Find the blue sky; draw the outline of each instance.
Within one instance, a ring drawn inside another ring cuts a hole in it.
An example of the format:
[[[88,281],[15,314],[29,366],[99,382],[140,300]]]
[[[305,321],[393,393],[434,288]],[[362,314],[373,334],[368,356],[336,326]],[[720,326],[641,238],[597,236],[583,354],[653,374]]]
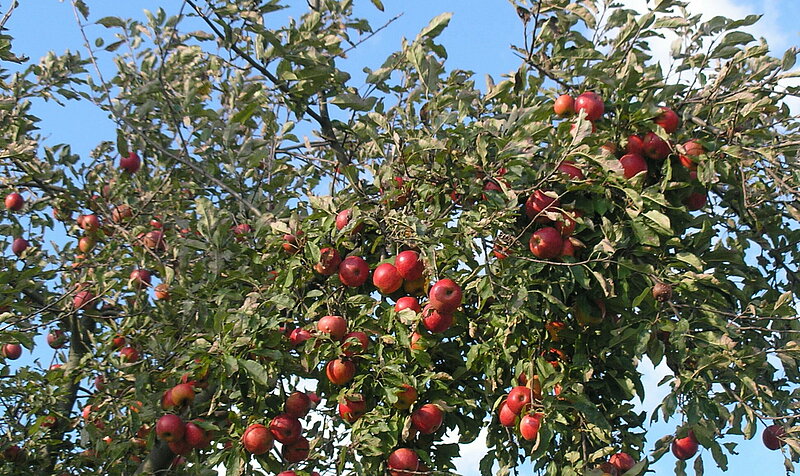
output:
[[[430,2],[383,0],[387,11],[380,15],[368,0],[356,0],[358,12],[370,19],[375,28],[401,12],[402,17],[351,53],[346,64],[358,80],[362,67],[377,68],[386,56],[399,47],[401,37],[411,38],[435,16],[446,11],[454,13],[452,22],[439,41],[449,49],[448,68],[475,70],[478,85],[484,85],[483,77],[489,73],[497,80],[518,67],[518,61],[507,46],[521,43],[521,25],[510,3],[503,0],[441,0]],[[36,60],[50,50],[60,53],[68,49],[83,51],[83,41],[75,21],[70,3],[53,0],[22,1],[7,26],[15,40],[15,53],[27,55]],[[796,24],[800,14],[800,0],[690,0],[690,10],[712,16],[718,14],[736,18],[753,13],[762,13],[766,16],[760,23],[749,29],[754,35],[767,37],[775,56],[780,56],[786,48],[800,43],[800,30]],[[100,140],[115,140],[115,125],[100,111],[87,103],[70,103],[65,108],[52,103],[35,105],[34,114],[42,118],[42,131],[49,144],[70,143],[74,151],[85,156]],[[716,468],[707,452],[703,453],[707,475],[727,474],[742,475],[756,473],[781,474],[784,461],[780,453],[767,451],[758,438],[740,443],[739,456],[730,456],[730,470],[724,474]],[[87,0],[94,20],[108,15],[141,18],[143,9],[155,10],[160,5],[170,13],[176,13],[182,2],[178,0],[147,1],[143,0],[110,1],[106,0]],[[479,441],[463,449],[458,469],[465,476],[477,475],[477,463],[486,451]],[[648,394],[642,408],[651,409],[660,401],[664,389],[655,388],[663,373],[643,365]],[[276,20],[299,16],[305,9],[305,0],[287,0],[294,8],[276,14]],[[675,420],[669,423],[653,425],[652,430],[653,441],[675,430]],[[656,474],[672,474],[674,459],[668,454],[654,467]],[[48,366],[52,352],[40,338],[36,354]],[[105,33],[101,26],[89,26],[89,38]],[[644,0],[621,0],[623,4],[642,7]],[[653,45],[658,57],[663,57],[664,45]],[[8,2],[0,2],[5,10]]]

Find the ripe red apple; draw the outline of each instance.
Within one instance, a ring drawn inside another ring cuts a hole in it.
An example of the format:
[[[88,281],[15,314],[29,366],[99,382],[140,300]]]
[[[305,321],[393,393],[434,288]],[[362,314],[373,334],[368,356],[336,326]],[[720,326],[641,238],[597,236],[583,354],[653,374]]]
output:
[[[707,197],[705,193],[693,192],[685,198],[683,202],[686,207],[688,211],[696,211],[701,209],[706,206],[707,201]]]
[[[297,418],[301,418],[307,415],[309,410],[311,407],[311,401],[308,395],[303,392],[295,391],[287,397],[284,406],[285,413]]]
[[[643,172],[646,173],[648,169],[646,161],[642,156],[635,154],[627,154],[619,159],[623,169],[623,174],[626,179],[629,179]]]
[[[89,291],[84,290],[76,293],[73,299],[73,305],[75,309],[80,309],[84,308],[87,304],[91,303],[95,299],[95,295]]]
[[[522,436],[525,440],[530,441],[536,440],[544,413],[539,412],[537,413],[524,415],[521,419],[519,428]]]
[[[327,247],[320,250],[320,261],[314,265],[314,270],[320,274],[328,276],[331,275],[336,274],[342,261],[339,252],[333,248]]]
[[[128,156],[120,158],[120,168],[126,172],[130,174],[134,174],[139,170],[141,163],[139,156],[135,152],[130,152]]]
[[[289,340],[292,346],[296,346],[309,339],[313,336],[311,334],[309,331],[302,328],[296,328],[292,330],[289,336]]]
[[[17,344],[6,344],[2,346],[2,355],[7,359],[14,360],[18,359],[21,355],[22,349],[21,345]]]
[[[268,452],[273,446],[274,442],[274,438],[271,432],[262,424],[251,424],[246,429],[242,437],[242,443],[246,451],[256,455],[258,455]]]
[[[654,160],[663,160],[670,154],[671,150],[669,144],[656,134],[652,132],[648,132],[643,139],[643,150],[646,156]]]
[[[151,274],[148,270],[140,269],[134,269],[130,274],[130,280],[135,288],[140,289],[151,285]]]
[[[642,137],[638,135],[629,135],[626,147],[626,153],[640,155],[640,156],[644,155],[644,143]]]
[[[661,113],[654,120],[655,123],[663,128],[667,133],[671,133],[675,132],[678,128],[680,120],[677,114],[671,109],[667,107],[660,107]]]
[[[279,414],[272,419],[269,425],[269,429],[274,439],[283,444],[289,444],[297,441],[301,437],[302,429],[300,420],[288,414]]]
[[[548,322],[545,327],[551,338],[554,342],[559,340],[558,334],[566,328],[566,324],[561,321],[555,321],[551,322]]]
[[[116,335],[112,340],[112,347],[115,349],[119,349],[125,346],[127,342],[126,338],[125,337],[120,335]]]
[[[90,232],[99,230],[100,226],[100,222],[98,217],[92,213],[88,215],[80,215],[77,219],[77,223],[79,227],[85,230]]]
[[[342,348],[344,355],[349,357],[355,355],[360,354],[367,350],[369,343],[369,338],[364,332],[358,331],[348,333],[344,336],[343,341]]]
[[[601,118],[604,112],[604,104],[600,96],[593,92],[584,92],[575,99],[574,106],[575,112],[578,113],[582,110],[584,110],[586,114],[586,118],[590,121],[595,121]]]
[[[406,384],[402,384],[400,388],[395,393],[399,399],[394,404],[395,407],[399,409],[407,409],[411,407],[416,401],[418,397],[418,393],[416,389],[410,385]]]
[[[549,212],[556,212],[560,205],[560,201],[556,198],[550,196],[539,190],[535,190],[526,201],[525,206],[525,213],[529,219],[535,219],[539,222],[545,222],[550,220],[545,214]]]
[[[169,442],[181,440],[185,433],[185,425],[183,421],[179,416],[172,414],[165,414],[156,422],[156,433],[159,439]]]
[[[403,279],[394,265],[389,263],[382,263],[376,267],[373,273],[373,283],[380,293],[386,295],[391,294],[400,289],[403,283]]]
[[[506,400],[506,405],[511,412],[518,414],[526,408],[532,402],[532,390],[526,386],[520,385],[515,387],[510,391]]]
[[[687,437],[681,438],[677,438],[672,441],[671,448],[672,452],[675,456],[677,458],[681,460],[686,460],[692,458],[697,453],[699,445],[693,432],[690,429]]]
[[[417,313],[422,312],[422,309],[417,299],[413,297],[407,296],[398,299],[395,305],[395,312],[399,312],[405,309],[410,309]]]
[[[563,240],[559,231],[552,227],[544,227],[534,232],[529,241],[529,247],[534,256],[541,259],[552,259],[560,256],[563,246]]]
[[[249,224],[245,223],[241,223],[234,226],[231,231],[236,238],[236,241],[242,242],[245,238],[248,235],[252,232],[252,228]]]
[[[358,256],[349,256],[343,260],[339,266],[339,279],[345,286],[354,287],[358,287],[364,284],[368,278],[370,271],[369,266],[365,260]]]
[[[782,446],[786,444],[783,439],[786,433],[784,427],[778,424],[774,424],[766,427],[762,434],[762,439],[764,446],[771,450],[778,450]]]
[[[283,460],[288,463],[297,463],[305,460],[308,458],[310,446],[307,438],[301,437],[293,443],[284,445],[282,451]]]
[[[96,242],[94,238],[90,236],[85,236],[80,238],[78,244],[78,248],[81,252],[86,253],[90,252],[96,244]]]
[[[695,171],[697,168],[697,158],[702,155],[706,154],[706,151],[702,144],[698,141],[693,139],[684,143],[682,146],[684,153],[679,155],[679,159],[682,165],[691,171]]]
[[[410,337],[410,346],[411,350],[425,350],[424,340],[422,344],[418,341],[422,339],[422,335],[418,332],[413,332]]]
[[[169,286],[164,283],[159,283],[154,289],[154,294],[156,299],[163,300],[170,300]]]
[[[502,260],[507,258],[511,253],[509,246],[502,244],[498,242],[494,242],[492,254],[498,259]]]
[[[515,426],[518,414],[510,410],[508,406],[507,400],[504,400],[498,409],[498,414],[501,425],[507,427],[511,427]]]
[[[299,230],[296,234],[285,234],[283,237],[282,249],[286,252],[290,254],[297,254],[300,250],[300,246],[298,242],[298,237],[303,233]]]
[[[566,117],[571,115],[575,113],[575,102],[573,98],[569,94],[564,94],[557,98],[554,104],[554,113],[560,117]]]
[[[335,220],[335,224],[336,228],[340,231],[348,225],[352,218],[352,211],[349,209],[345,209],[338,213]],[[364,223],[360,223],[352,229],[351,234],[355,235],[361,232],[364,227]]]
[[[163,233],[159,230],[152,230],[144,235],[142,239],[143,245],[148,248],[155,251],[161,251],[165,250],[166,246]]]
[[[99,391],[103,391],[105,388],[105,379],[103,375],[97,375],[94,380],[94,387]]]
[[[180,407],[192,403],[195,397],[194,386],[188,383],[182,383],[173,387],[171,391],[171,396],[174,406]]]
[[[441,312],[434,309],[431,304],[425,306],[422,312],[422,323],[426,329],[433,333],[442,333],[451,327],[455,318],[452,313]]]
[[[349,423],[353,423],[366,413],[366,401],[359,395],[357,396],[348,396],[338,403],[338,413],[342,419]]]
[[[620,452],[613,455],[609,458],[609,463],[615,467],[620,474],[624,473],[630,470],[635,464],[634,459],[628,454],[624,452]]]
[[[442,424],[443,420],[443,412],[437,405],[431,404],[425,404],[415,410],[412,414],[411,419],[413,428],[424,434],[431,434],[437,431]]]
[[[317,323],[317,327],[320,332],[324,334],[327,334],[334,340],[340,341],[347,332],[347,321],[342,317],[329,315],[321,318]]]
[[[562,161],[557,168],[557,172],[558,171],[567,175],[574,180],[584,180],[584,175],[581,169],[574,165],[574,163],[570,161]]]
[[[59,349],[65,344],[67,339],[66,334],[61,330],[57,329],[48,333],[46,340],[49,346],[54,349]]]
[[[460,286],[450,279],[446,278],[438,281],[431,287],[428,294],[430,306],[442,313],[453,313],[461,304],[463,295]]]
[[[21,237],[17,237],[19,238],[14,239],[11,246],[11,250],[16,256],[20,256],[29,246],[28,241]]]
[[[133,211],[129,205],[123,204],[113,208],[111,215],[112,221],[115,223],[121,223],[133,217]]]
[[[5,201],[5,207],[10,211],[18,211],[22,209],[24,205],[24,199],[21,194],[16,192],[12,192],[6,196]]]
[[[576,218],[577,218],[583,215],[578,211],[562,211],[561,215],[554,225],[555,228],[560,232],[561,236],[565,238],[571,236],[574,232],[577,226]]]
[[[121,349],[119,353],[123,361],[129,363],[133,363],[138,361],[140,356],[138,351],[134,348],[129,346]]]
[[[355,365],[351,360],[336,359],[329,362],[326,366],[326,375],[330,382],[336,385],[344,385],[350,381],[355,375]]]
[[[403,279],[409,281],[414,281],[418,280],[422,277],[424,270],[424,264],[420,258],[419,254],[415,251],[411,250],[407,250],[399,253],[395,258],[395,262],[394,264],[398,272]]]
[[[389,455],[387,466],[388,466],[390,476],[415,476],[417,473],[420,465],[419,458],[413,450],[406,448],[398,448]]]
[[[4,460],[11,462],[19,462],[25,460],[25,454],[23,450],[17,445],[11,445],[4,450],[2,454]]]

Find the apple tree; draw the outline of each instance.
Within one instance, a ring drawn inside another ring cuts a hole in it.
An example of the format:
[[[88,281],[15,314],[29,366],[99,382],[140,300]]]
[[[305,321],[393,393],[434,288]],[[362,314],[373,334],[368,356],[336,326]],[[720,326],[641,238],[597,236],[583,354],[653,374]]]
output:
[[[300,19],[281,22],[285,1],[184,0],[171,15],[159,8],[141,20],[91,16],[92,1],[72,0],[79,23],[104,26],[104,35],[87,39],[86,48],[31,61],[15,52],[12,30],[2,35],[1,184],[5,201],[0,227],[6,249],[0,269],[2,474],[217,474],[390,474],[394,476],[453,474],[459,443],[444,443],[446,433],[466,444],[485,434],[488,450],[480,466],[481,474],[508,474],[527,462],[538,475],[641,474],[660,457],[675,458],[676,475],[711,462],[724,469],[736,445],[729,437],[762,438],[767,448],[784,451],[788,471],[800,453],[793,420],[797,415],[800,180],[798,121],[788,105],[797,49],[774,58],[765,42],[742,31],[759,17],[700,19],[679,0],[655,0],[641,13],[604,0],[515,2],[508,7],[508,26],[519,30],[519,44],[506,53],[520,57],[518,70],[478,86],[475,73],[449,65],[439,37],[451,17],[443,13],[379,65],[365,65],[365,83],[342,67],[343,58],[379,31],[384,5],[374,0],[371,21],[353,15],[353,1],[314,0]],[[106,113],[118,130],[85,156],[47,140],[35,112],[40,101],[86,101]],[[645,392],[639,362],[668,365],[668,394],[651,416],[633,405]],[[670,435],[646,434],[650,420],[670,420],[676,428]],[[654,61],[651,44],[672,37],[669,60]]]

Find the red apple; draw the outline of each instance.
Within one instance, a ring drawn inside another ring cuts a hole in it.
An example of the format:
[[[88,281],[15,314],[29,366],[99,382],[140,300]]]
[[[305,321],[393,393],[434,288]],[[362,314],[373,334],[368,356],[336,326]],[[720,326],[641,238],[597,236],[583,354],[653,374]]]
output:
[[[5,344],[2,348],[2,355],[6,358],[12,360],[16,360],[21,356],[22,350],[21,345],[17,344]]]
[[[127,342],[126,338],[125,337],[120,335],[116,335],[112,340],[112,347],[115,349],[119,349],[125,346]]]
[[[156,422],[156,433],[159,439],[169,442],[176,441],[183,439],[185,432],[185,424],[179,416],[172,414],[165,414]]]
[[[394,403],[394,406],[399,409],[407,409],[411,407],[416,401],[418,397],[418,393],[416,389],[410,385],[406,384],[402,384],[400,388],[394,393],[398,396],[398,401]]]
[[[256,455],[258,455],[268,452],[273,446],[274,442],[274,438],[272,434],[264,425],[258,424],[251,424],[246,429],[242,437],[242,443],[246,451]]]
[[[554,110],[555,114],[561,117],[566,117],[571,115],[575,113],[575,102],[571,95],[564,94],[557,98],[554,104]]]
[[[706,150],[701,143],[695,140],[691,140],[684,143],[682,146],[684,153],[679,155],[679,159],[682,165],[691,171],[695,171],[697,168],[697,158],[702,155],[706,154]]]
[[[778,450],[782,446],[786,444],[783,439],[786,433],[784,427],[778,424],[774,424],[765,428],[762,434],[762,439],[764,446],[771,450]]]
[[[529,241],[529,247],[534,256],[541,259],[552,259],[560,256],[563,246],[563,240],[559,231],[552,227],[544,227],[534,232]]]
[[[75,309],[81,309],[91,302],[95,299],[95,295],[89,291],[84,290],[76,293],[73,299],[73,305]]]
[[[416,251],[411,250],[407,250],[399,253],[395,258],[395,266],[397,271],[404,280],[411,281],[419,280],[422,276],[424,271],[424,264]]]
[[[344,336],[343,341],[342,348],[344,355],[349,357],[355,355],[360,354],[367,350],[369,343],[369,338],[364,332],[358,331],[348,333]]]
[[[77,223],[79,227],[87,231],[95,231],[99,230],[100,226],[100,222],[98,217],[92,213],[88,215],[80,215],[77,219]]]
[[[644,155],[644,143],[642,137],[638,135],[629,135],[626,147],[626,152],[629,154]]]
[[[391,294],[400,289],[403,283],[403,279],[395,266],[389,263],[384,263],[377,266],[373,273],[373,283],[380,293],[386,295]]]
[[[584,110],[586,114],[586,118],[590,121],[595,121],[601,118],[604,112],[604,104],[600,96],[593,92],[584,92],[575,99],[574,106],[575,112],[578,113],[582,110]]]
[[[171,391],[171,396],[174,406],[180,407],[192,403],[195,397],[194,386],[188,383],[182,383],[173,387]]]
[[[130,274],[130,280],[136,289],[140,289],[151,285],[151,274],[148,270],[140,269],[134,269]]]
[[[339,279],[345,286],[352,287],[358,287],[364,284],[368,278],[370,271],[369,266],[365,260],[358,256],[349,256],[343,260],[339,266]]]
[[[11,246],[11,250],[16,256],[20,256],[29,246],[28,241],[21,237],[17,237],[19,238],[14,239]]]
[[[410,337],[410,346],[411,350],[425,350],[424,342],[419,344],[419,340],[422,339],[422,335],[418,332],[413,332]]]
[[[443,412],[437,405],[431,404],[425,404],[415,410],[412,414],[411,419],[413,428],[424,434],[431,434],[437,431],[442,424],[443,420]]]
[[[18,192],[13,192],[6,196],[5,201],[5,207],[10,211],[18,211],[22,209],[24,205],[24,198]]]
[[[103,375],[97,375],[94,380],[94,387],[99,391],[103,391],[105,388],[105,379]]]
[[[445,278],[438,281],[430,288],[428,296],[431,307],[442,313],[453,313],[461,304],[463,295],[460,286],[450,279]]]
[[[680,120],[677,114],[671,109],[667,107],[660,107],[661,113],[654,120],[655,123],[663,128],[667,133],[671,133],[675,132],[678,128]]]
[[[654,160],[663,160],[670,154],[671,150],[669,144],[656,134],[652,132],[648,132],[643,139],[643,150],[646,156]]]
[[[335,222],[336,229],[340,231],[346,227],[349,223],[352,218],[352,212],[350,209],[346,209],[339,212],[336,217]],[[354,235],[360,233],[364,227],[364,223],[360,223],[354,227],[350,233]]]
[[[699,446],[694,434],[690,429],[687,437],[681,438],[677,438],[672,441],[671,448],[672,452],[675,456],[677,458],[681,460],[686,460],[692,458],[697,452]]]
[[[138,351],[134,348],[129,346],[124,348],[119,351],[120,355],[123,361],[129,363],[133,363],[138,361],[140,356]]]
[[[515,387],[510,391],[506,401],[509,410],[517,415],[526,408],[532,402],[532,390],[526,386],[521,385]]]
[[[81,252],[86,253],[90,252],[94,247],[96,243],[95,239],[90,236],[85,236],[80,238],[78,244],[78,248]]]
[[[609,458],[609,463],[615,467],[620,474],[629,471],[635,464],[634,459],[628,454],[624,452],[620,452],[613,455]]]
[[[112,221],[115,223],[121,223],[133,217],[133,211],[129,205],[123,204],[113,208],[111,215]]]
[[[163,233],[159,230],[153,230],[143,235],[142,241],[143,245],[148,248],[155,251],[161,251],[165,250],[166,246]]]
[[[565,238],[571,236],[574,232],[577,226],[576,218],[583,215],[578,211],[562,211],[561,215],[554,225],[555,228],[560,232],[561,236]]]
[[[525,203],[525,213],[529,219],[535,219],[539,222],[543,222],[550,221],[546,214],[549,212],[556,212],[560,205],[560,201],[556,198],[550,196],[539,190],[535,190],[530,196]]]
[[[355,375],[355,365],[351,360],[336,359],[329,362],[326,366],[326,375],[330,382],[336,385],[344,385],[350,381]]]
[[[236,238],[237,241],[243,241],[246,236],[252,232],[252,228],[249,224],[245,223],[241,223],[236,225],[232,228],[232,232]]]
[[[284,411],[290,415],[297,418],[301,418],[307,415],[309,410],[311,407],[311,401],[308,395],[303,392],[295,391],[287,397],[284,406]]]
[[[543,413],[536,413],[532,414],[526,414],[521,418],[519,427],[521,435],[525,440],[530,441],[536,440],[538,434],[542,419],[544,415]]]
[[[506,399],[501,404],[498,410],[498,414],[501,425],[507,427],[511,427],[515,426],[518,414],[510,410]]]
[[[329,336],[334,340],[338,341],[342,339],[347,332],[347,321],[342,317],[329,315],[321,318],[317,323],[317,328],[321,333],[330,335]]]
[[[425,306],[422,312],[422,322],[426,329],[433,333],[442,333],[451,327],[455,318],[452,313],[441,312],[434,309],[431,304]]]
[[[405,309],[410,309],[417,313],[422,312],[422,309],[417,299],[413,297],[407,296],[398,299],[395,305],[395,312],[399,312]]]
[[[693,192],[685,198],[683,202],[686,207],[688,211],[696,211],[701,209],[706,206],[707,201],[707,197],[705,193]]]
[[[134,174],[139,170],[141,163],[139,156],[135,152],[130,152],[128,156],[120,158],[120,168],[126,172],[130,174]]]
[[[302,432],[302,428],[300,420],[288,414],[280,414],[273,418],[269,425],[269,429],[274,439],[283,444],[289,444],[299,440]]]
[[[333,248],[327,247],[320,250],[320,261],[314,266],[314,270],[320,274],[328,276],[331,275],[336,274],[342,261],[339,252]]]
[[[285,234],[283,237],[282,249],[286,252],[290,254],[297,254],[300,250],[300,246],[298,242],[299,238],[302,235],[303,231],[299,231],[295,234]]]
[[[635,154],[627,154],[619,159],[623,169],[623,174],[626,179],[629,179],[643,172],[646,173],[648,169],[646,161],[642,156]]]
[[[389,455],[387,466],[388,466],[390,476],[415,476],[418,471],[420,463],[417,454],[413,450],[406,448],[398,448]]]
[[[359,395],[357,396],[353,396],[345,397],[338,405],[338,413],[342,419],[349,423],[353,423],[366,413],[366,401]]]
[[[282,451],[283,460],[288,463],[297,463],[305,460],[308,458],[310,446],[308,441],[305,437],[301,437],[293,443],[284,445]]]
[[[584,175],[582,171],[570,161],[562,161],[557,168],[557,171],[567,175],[574,180],[584,180]]]
[[[54,349],[58,349],[62,347],[66,342],[67,338],[65,334],[62,330],[57,329],[50,332],[47,336],[46,340],[49,346]]]
[[[169,286],[164,283],[159,283],[154,289],[154,294],[156,299],[163,300],[170,300]]]
[[[289,336],[289,340],[292,346],[296,346],[309,339],[312,337],[311,333],[307,330],[300,328],[296,328],[292,330]]]

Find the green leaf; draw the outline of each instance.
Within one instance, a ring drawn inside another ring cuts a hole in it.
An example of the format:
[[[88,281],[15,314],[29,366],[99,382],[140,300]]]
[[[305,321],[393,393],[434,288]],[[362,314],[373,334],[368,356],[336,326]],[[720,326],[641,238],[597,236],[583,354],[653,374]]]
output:
[[[99,19],[96,23],[101,25],[107,28],[118,27],[125,27],[125,22],[121,19],[117,17],[110,16]]]
[[[267,375],[266,371],[263,366],[256,362],[251,360],[239,359],[239,365],[244,368],[257,384],[263,386],[268,386],[268,382]]]
[[[690,265],[690,266],[694,267],[696,271],[703,271],[704,266],[702,261],[695,255],[691,253],[687,252],[680,252],[675,255],[678,260]]]
[[[674,234],[671,228],[671,223],[669,217],[660,212],[656,210],[649,210],[643,214],[652,222],[651,226],[658,232],[664,235],[670,236]]]
[[[373,5],[380,11],[383,12],[384,10],[384,6],[381,0],[371,0]]]
[[[447,26],[452,17],[452,13],[446,12],[432,19],[428,25],[420,31],[415,41],[417,43],[421,42],[421,41],[435,38],[441,34],[441,33]]]

